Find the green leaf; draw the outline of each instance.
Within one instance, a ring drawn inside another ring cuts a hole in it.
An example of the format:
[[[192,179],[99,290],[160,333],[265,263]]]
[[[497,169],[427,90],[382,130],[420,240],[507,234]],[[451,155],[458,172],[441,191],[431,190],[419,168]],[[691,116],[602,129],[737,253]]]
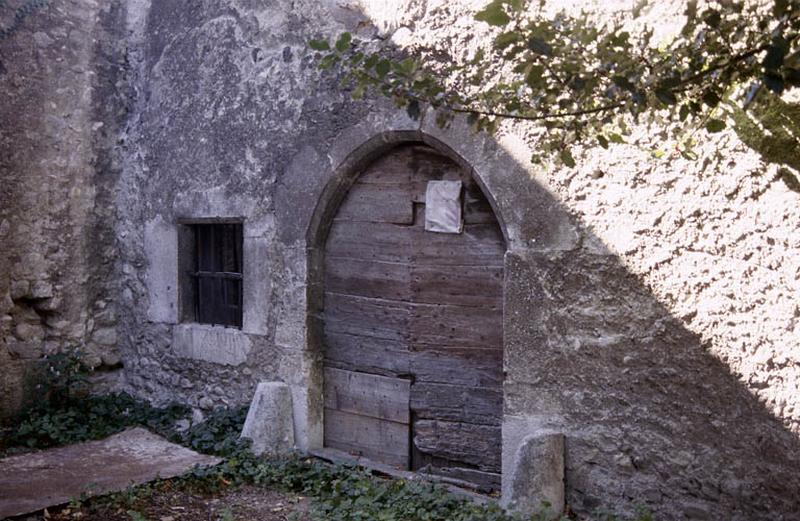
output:
[[[503,2],[496,0],[487,5],[488,6],[474,15],[475,20],[485,22],[493,26],[506,26],[511,20],[503,8]]]
[[[348,32],[343,32],[339,37],[335,44],[336,49],[340,52],[344,52],[350,47],[352,38],[351,34]]]
[[[708,90],[703,94],[702,99],[705,104],[712,108],[716,107],[720,103],[721,99],[717,93],[712,90]]]
[[[772,73],[768,73],[763,76],[762,80],[765,86],[771,91],[777,94],[781,94],[785,88],[782,75]]]
[[[775,18],[779,18],[783,16],[788,12],[789,8],[789,0],[775,0],[773,7],[773,14]]]
[[[709,10],[704,18],[704,22],[710,27],[716,29],[719,27],[721,20],[721,16],[719,12],[715,10]]]
[[[726,125],[725,121],[717,119],[710,119],[706,124],[705,129],[710,133],[716,133],[721,131],[725,129]]]
[[[789,45],[785,38],[781,36],[777,36],[773,38],[771,45],[768,48],[761,65],[768,71],[773,71],[778,69],[783,65],[785,57],[789,50]]]
[[[679,118],[682,122],[686,120],[690,112],[690,108],[686,105],[682,105],[679,110]]]
[[[544,67],[541,65],[531,65],[526,75],[526,84],[535,90],[537,90],[542,87],[543,83],[542,79],[544,72]]]
[[[569,149],[565,149],[560,152],[559,156],[562,161],[567,167],[572,168],[576,166],[576,163]]]
[[[522,12],[525,8],[528,0],[504,0],[504,3],[510,7],[512,11],[517,12]]]
[[[609,141],[606,137],[601,134],[597,136],[598,143],[599,143],[602,148],[607,149],[609,145]]]
[[[409,57],[398,63],[393,64],[396,71],[405,75],[409,75],[412,74],[415,68],[415,63],[413,58]]]
[[[407,114],[411,119],[416,121],[420,118],[421,112],[420,103],[416,100],[411,100],[406,107]]]
[[[330,50],[330,46],[327,40],[319,40],[313,39],[308,42],[309,47],[314,50],[321,51],[326,51]]]
[[[667,105],[672,105],[677,103],[677,99],[675,95],[671,90],[664,88],[660,88],[655,91],[656,97],[663,103]]]
[[[368,70],[373,68],[378,62],[380,58],[379,54],[373,53],[375,54],[372,54],[366,59],[364,63],[364,67]]]
[[[625,77],[620,75],[612,76],[612,82],[619,87],[626,90],[631,91],[635,90],[635,86],[629,79]]]
[[[625,142],[624,138],[619,134],[615,133],[611,133],[609,136],[609,140],[613,143],[622,144],[626,143]]]
[[[515,43],[521,42],[523,39],[522,35],[518,32],[512,31],[502,33],[495,38],[494,43],[494,47],[501,50],[506,48]]]
[[[552,46],[542,38],[534,36],[529,39],[527,43],[527,47],[532,51],[537,54],[547,56],[553,56],[553,51]]]
[[[388,73],[391,69],[391,63],[388,59],[383,59],[378,62],[375,66],[375,70],[377,74],[380,78],[384,78]]]
[[[339,56],[335,54],[329,54],[322,59],[319,64],[319,69],[326,70],[332,67],[339,60]]]

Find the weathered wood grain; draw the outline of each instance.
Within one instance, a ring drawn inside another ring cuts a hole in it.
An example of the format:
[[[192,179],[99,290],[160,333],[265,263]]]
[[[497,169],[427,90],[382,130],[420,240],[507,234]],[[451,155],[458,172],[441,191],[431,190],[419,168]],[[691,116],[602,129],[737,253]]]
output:
[[[408,263],[389,262],[348,257],[338,257],[332,255],[326,258],[325,283],[327,291],[338,293],[377,298],[399,300],[412,300],[412,290],[410,282],[411,274],[411,267]]]
[[[462,266],[490,266],[502,268],[505,245],[499,227],[495,222],[491,224],[465,224],[463,232],[459,234],[449,234],[425,232],[423,228],[415,227],[411,229],[413,249],[412,262],[417,265]]]
[[[397,378],[392,378],[332,368],[324,368],[324,404],[326,408],[406,424],[410,423],[409,406],[410,381]]]
[[[350,191],[338,211],[335,218],[336,221],[364,221],[380,223],[413,224],[414,220],[413,205],[413,196],[408,186],[400,184],[380,184],[358,183]]]
[[[363,260],[369,260],[402,263],[410,263],[412,251],[411,236],[408,231],[411,227],[388,223],[376,223],[356,221],[339,221],[334,223],[330,230],[326,247],[326,256],[345,257]]]
[[[436,457],[454,461],[460,461],[474,466],[483,471],[494,472],[499,472],[501,468],[501,429],[499,425],[480,425],[434,420],[419,420],[414,423],[413,443],[417,449],[426,454]]]
[[[476,346],[502,346],[502,340],[503,336],[501,308],[427,304],[421,303],[416,303],[411,306],[409,320],[412,349],[414,344],[436,344],[467,347]]]
[[[410,282],[414,303],[449,304],[495,308],[502,308],[503,290],[503,268],[499,266],[470,265],[462,266],[443,266],[424,264],[411,264],[410,269]]]
[[[325,321],[325,331],[372,337],[400,341],[407,340],[412,304],[405,302],[356,296],[329,292],[325,292],[323,316]]]
[[[387,376],[398,376],[411,374],[408,341],[401,341],[365,336],[340,333],[327,329],[324,334],[323,342],[325,346],[324,357],[327,366]]]
[[[407,469],[409,465],[409,428],[408,424],[387,421],[330,409],[324,409],[324,427],[325,445],[337,449],[353,454],[359,455],[403,469]]]
[[[435,419],[484,425],[500,425],[502,417],[503,400],[502,389],[419,382],[415,382],[411,387],[410,397],[411,409],[420,419]]]
[[[461,484],[462,483],[468,484],[482,492],[490,492],[494,490],[499,490],[501,486],[501,474],[497,472],[480,471],[475,469],[456,466],[450,466],[458,464],[444,461],[435,461],[437,462],[425,464],[418,472],[443,478],[444,482]]]
[[[395,466],[410,465],[410,429],[418,446],[414,450],[414,466],[426,465],[435,472],[454,480],[468,479],[484,487],[496,487],[499,469],[503,371],[502,328],[504,239],[492,209],[470,173],[427,146],[402,146],[370,165],[353,185],[331,226],[325,252],[324,300],[321,315],[325,365],[325,445]],[[463,184],[464,231],[460,234],[431,233],[424,230],[425,194],[429,180],[460,180]],[[373,378],[401,376],[413,378],[403,406],[401,393],[389,383],[385,390]],[[341,377],[361,373],[370,375]]]
[[[408,354],[410,371],[418,383],[439,383],[472,387],[500,389],[503,381],[503,353],[501,348],[491,349],[453,347],[449,348],[442,348],[438,346],[417,345],[414,352]]]

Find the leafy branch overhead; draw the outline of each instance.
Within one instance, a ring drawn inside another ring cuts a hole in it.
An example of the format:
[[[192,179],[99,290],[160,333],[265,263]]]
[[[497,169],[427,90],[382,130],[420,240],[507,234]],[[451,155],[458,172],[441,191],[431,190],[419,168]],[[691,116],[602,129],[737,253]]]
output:
[[[434,107],[438,124],[446,127],[457,113],[465,113],[475,129],[492,133],[503,119],[537,121],[545,128],[540,144],[542,155],[533,160],[556,157],[569,167],[575,164],[570,148],[575,144],[607,146],[625,141],[633,121],[671,126],[681,154],[692,159],[691,145],[697,128],[714,134],[726,128],[725,104],[736,104],[746,109],[800,85],[800,51],[797,44],[800,31],[800,0],[776,0],[770,5],[721,0],[699,9],[695,0],[687,2],[685,25],[670,43],[655,42],[653,28],[645,26],[631,33],[627,29],[640,15],[648,0],[642,0],[627,18],[599,27],[590,14],[545,16],[527,0],[493,0],[474,17],[494,29],[492,44],[477,51],[468,61],[426,61],[419,58],[399,56],[399,51],[355,39],[345,32],[334,41],[312,40],[308,46],[317,52],[321,69],[337,68],[355,99],[374,92],[390,98],[417,118],[423,105]]]

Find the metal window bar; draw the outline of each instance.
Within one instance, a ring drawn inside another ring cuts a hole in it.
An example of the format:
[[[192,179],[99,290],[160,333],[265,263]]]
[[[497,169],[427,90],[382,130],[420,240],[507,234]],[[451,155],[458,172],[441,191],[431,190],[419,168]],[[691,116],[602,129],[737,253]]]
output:
[[[225,223],[195,224],[195,270],[192,274],[195,286],[195,316],[197,322],[242,328],[242,254],[242,223],[233,224]]]

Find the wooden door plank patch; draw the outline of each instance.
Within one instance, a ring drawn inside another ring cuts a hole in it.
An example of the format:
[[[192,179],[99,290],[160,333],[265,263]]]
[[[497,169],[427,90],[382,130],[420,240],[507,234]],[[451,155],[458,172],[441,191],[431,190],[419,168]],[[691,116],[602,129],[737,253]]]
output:
[[[407,469],[409,461],[409,428],[407,424],[381,420],[374,418],[326,408],[324,412],[324,422],[325,446],[333,448],[364,457],[403,469]]]
[[[326,367],[324,371],[324,399],[326,408],[359,415],[406,424],[410,422],[409,409],[410,381],[402,379],[368,374]]]

